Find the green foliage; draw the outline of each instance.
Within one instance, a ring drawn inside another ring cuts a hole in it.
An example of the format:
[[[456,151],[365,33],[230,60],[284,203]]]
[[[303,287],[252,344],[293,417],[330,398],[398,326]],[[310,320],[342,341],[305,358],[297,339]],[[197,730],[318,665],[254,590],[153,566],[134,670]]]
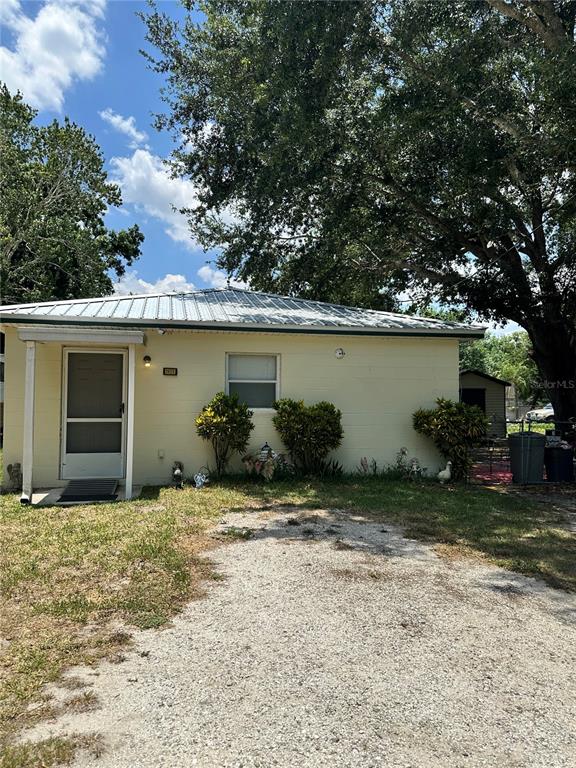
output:
[[[335,459],[324,459],[319,462],[317,471],[318,475],[321,479],[337,479],[342,477],[344,473],[344,468],[342,464]]]
[[[372,476],[385,478],[391,480],[421,480],[426,476],[427,468],[422,466],[420,460],[416,457],[409,458],[408,449],[403,446],[397,453],[394,463],[379,468],[376,459],[373,458],[369,461],[366,457],[362,457],[357,470],[360,476],[368,477]]]
[[[460,370],[470,369],[496,376],[497,374],[491,372],[489,363],[487,360],[487,352],[483,339],[478,342],[474,341],[465,341],[460,343],[459,356],[459,360]]]
[[[471,465],[470,449],[485,435],[488,425],[486,417],[480,408],[442,398],[438,398],[436,409],[419,409],[413,415],[413,426],[416,431],[432,439],[437,447],[444,457],[452,462],[452,477],[456,480],[462,480],[467,479]]]
[[[341,412],[331,403],[323,401],[307,406],[303,402],[290,399],[282,399],[273,404],[276,412],[273,418],[273,423],[296,465],[305,473],[336,473],[334,465],[328,466],[325,461],[329,453],[340,445],[343,437],[343,429],[341,423]]]
[[[485,339],[461,344],[460,353],[460,366],[462,370],[468,368],[478,370],[482,372],[513,383],[520,400],[534,404],[545,396],[541,384],[541,377],[533,358],[532,347],[528,334],[522,330],[502,336],[488,335]]]
[[[253,412],[249,410],[245,403],[240,403],[237,394],[230,395],[220,392],[215,395],[210,402],[202,410],[195,421],[197,435],[210,442],[214,450],[216,465],[216,472],[219,477],[223,474],[232,455],[246,450],[251,431],[255,428],[252,422]]]
[[[190,214],[191,226],[206,247],[221,247],[220,265],[260,289],[376,307],[391,293],[408,288],[432,301],[466,307],[487,320],[513,319],[529,332],[542,378],[554,381],[572,379],[576,364],[576,50],[574,39],[575,0],[392,0],[321,2],[228,2],[204,0],[205,23],[194,21],[195,5],[184,1],[183,21],[175,21],[157,6],[145,17],[149,42],[157,49],[149,60],[166,78],[167,112],[157,123],[182,139],[174,154],[174,171],[192,179],[200,191],[201,202]],[[555,411],[567,418],[576,411],[576,390],[551,390]],[[227,207],[239,214],[233,218],[219,216]]]
[[[254,534],[253,529],[247,528],[240,528],[233,526],[231,526],[222,531],[220,535],[234,539],[247,540],[253,538]]]
[[[395,462],[384,469],[381,474],[385,477],[406,480],[417,480],[421,479],[426,475],[427,469],[421,465],[420,460],[416,457],[409,458],[408,449],[402,446],[396,455]]]
[[[465,307],[437,306],[421,306],[416,302],[407,308],[408,314],[416,314],[423,317],[427,317],[452,322],[469,322],[474,319],[469,309]]]
[[[0,189],[0,285],[4,304],[105,295],[112,291],[112,283],[108,274],[111,270],[120,276],[139,255],[143,236],[136,225],[121,231],[110,230],[103,223],[108,207],[119,207],[122,202],[119,186],[108,182],[102,155],[93,138],[66,118],[62,124],[56,121],[44,126],[34,124],[36,112],[24,103],[20,95],[12,96],[5,86],[0,86]]]
[[[38,742],[14,744],[7,745],[0,756],[0,768],[48,768],[54,768],[71,763],[76,752],[74,740],[63,737],[51,737]]]

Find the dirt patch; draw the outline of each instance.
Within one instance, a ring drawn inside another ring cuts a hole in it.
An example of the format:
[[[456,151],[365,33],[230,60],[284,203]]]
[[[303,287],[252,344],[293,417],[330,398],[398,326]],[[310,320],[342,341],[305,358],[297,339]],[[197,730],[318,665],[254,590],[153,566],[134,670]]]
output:
[[[368,570],[361,568],[354,569],[348,568],[344,568],[340,569],[334,569],[333,573],[337,578],[348,579],[355,581],[365,581],[372,582],[391,577],[389,575],[385,575],[383,572],[375,570]]]

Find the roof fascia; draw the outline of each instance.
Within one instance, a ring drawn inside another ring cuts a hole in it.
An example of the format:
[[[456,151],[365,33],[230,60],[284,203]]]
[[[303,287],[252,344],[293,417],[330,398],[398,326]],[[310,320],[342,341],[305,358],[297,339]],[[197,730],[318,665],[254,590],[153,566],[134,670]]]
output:
[[[187,321],[146,321],[130,319],[113,320],[109,319],[98,321],[93,318],[73,318],[68,319],[15,314],[3,316],[1,323],[7,325],[38,325],[107,328],[162,329],[208,331],[222,331],[301,334],[356,336],[406,336],[460,338],[482,338],[485,333],[485,328],[471,326],[462,328],[444,329],[410,328],[398,329],[349,326],[320,326],[229,323],[191,323]]]

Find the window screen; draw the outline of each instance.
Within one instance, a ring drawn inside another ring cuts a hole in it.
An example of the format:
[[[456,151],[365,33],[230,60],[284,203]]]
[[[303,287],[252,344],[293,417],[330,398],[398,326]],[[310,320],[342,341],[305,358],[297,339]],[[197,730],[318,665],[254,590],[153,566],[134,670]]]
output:
[[[277,397],[277,357],[273,355],[228,355],[228,393],[233,394],[238,394],[240,401],[246,403],[249,407],[260,408],[271,408]]]
[[[122,396],[123,362],[122,355],[111,353],[70,353],[68,357],[68,418],[117,418],[121,416]]]

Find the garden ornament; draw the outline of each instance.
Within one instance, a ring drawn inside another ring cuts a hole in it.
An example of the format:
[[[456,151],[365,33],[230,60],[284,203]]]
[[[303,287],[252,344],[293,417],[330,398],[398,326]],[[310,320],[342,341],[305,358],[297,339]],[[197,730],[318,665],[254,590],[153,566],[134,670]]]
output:
[[[206,466],[202,466],[198,472],[193,476],[195,487],[196,489],[200,489],[206,485],[210,482],[210,471]]]
[[[441,484],[451,480],[451,472],[452,462],[448,461],[445,469],[440,471],[437,476]]]
[[[184,484],[183,465],[181,462],[176,461],[173,465],[172,472],[172,476],[173,482],[176,488],[182,489]]]
[[[13,489],[17,490],[21,489],[22,485],[22,472],[20,463],[16,463],[7,465],[7,472]]]
[[[275,457],[275,454],[273,450],[266,441],[260,450],[259,459],[260,461],[265,462],[269,459]]]
[[[422,476],[423,472],[423,468],[421,467],[419,459],[417,457],[413,457],[410,461],[408,472],[408,477],[413,480],[417,479]]]

